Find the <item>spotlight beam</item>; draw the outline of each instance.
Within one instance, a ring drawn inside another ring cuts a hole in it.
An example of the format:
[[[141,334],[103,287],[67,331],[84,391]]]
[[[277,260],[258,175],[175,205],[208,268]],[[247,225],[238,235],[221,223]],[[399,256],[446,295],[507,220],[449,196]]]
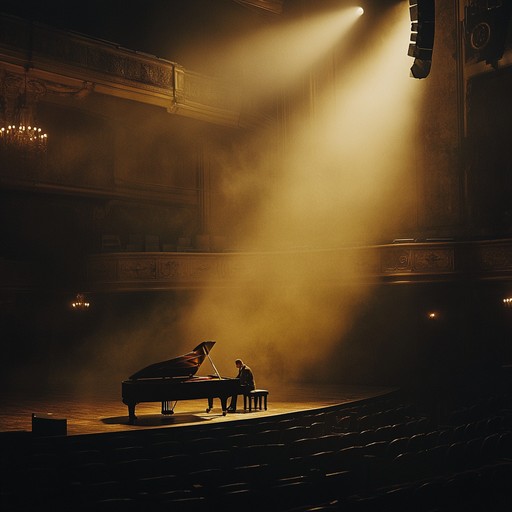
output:
[[[277,89],[290,84],[311,67],[314,63],[347,34],[364,11],[356,6],[287,23],[274,26],[248,36],[218,53],[226,57],[217,62],[217,71],[226,76],[237,76],[241,90],[253,101],[256,96],[267,96],[275,93]]]

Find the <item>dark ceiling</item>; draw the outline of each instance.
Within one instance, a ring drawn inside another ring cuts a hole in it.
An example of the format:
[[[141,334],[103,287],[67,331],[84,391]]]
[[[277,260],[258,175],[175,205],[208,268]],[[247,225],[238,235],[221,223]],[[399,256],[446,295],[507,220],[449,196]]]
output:
[[[66,0],[25,1],[21,0],[4,0],[1,5],[0,12],[20,17],[57,28],[81,33],[88,36],[105,40],[133,50],[141,51],[169,60],[175,60],[180,56],[189,54],[185,50],[190,47],[207,49],[211,41],[228,40],[270,19],[269,13],[262,9],[252,8],[232,0],[144,0],[89,0],[79,3]]]
[[[129,49],[143,52],[178,63],[198,71],[207,70],[209,61],[216,59],[212,43],[228,43],[255,29],[270,23],[278,23],[287,17],[316,11],[333,5],[354,4],[353,0],[144,0],[89,0],[79,3],[66,0],[3,0],[0,9],[2,13],[17,16],[56,28],[80,33],[90,37],[101,39]],[[360,0],[360,4],[386,5],[391,0]]]

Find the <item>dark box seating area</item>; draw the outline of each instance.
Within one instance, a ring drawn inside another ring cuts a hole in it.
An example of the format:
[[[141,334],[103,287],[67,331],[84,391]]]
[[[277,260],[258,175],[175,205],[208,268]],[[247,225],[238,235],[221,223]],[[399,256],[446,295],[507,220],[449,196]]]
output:
[[[424,408],[411,404],[399,393],[355,403],[307,412],[226,423],[220,426],[190,426],[74,436],[36,436],[29,432],[6,432],[1,435],[2,445],[1,505],[4,512],[36,509],[79,511],[162,511],[309,511],[403,511],[445,512],[457,510],[512,511],[512,406],[510,393],[505,392],[472,397],[471,402]]]

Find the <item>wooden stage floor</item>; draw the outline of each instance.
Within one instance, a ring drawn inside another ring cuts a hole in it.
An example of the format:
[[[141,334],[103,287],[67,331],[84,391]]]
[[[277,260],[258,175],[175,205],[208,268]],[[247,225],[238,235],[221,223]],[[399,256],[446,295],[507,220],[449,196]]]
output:
[[[239,397],[238,412],[223,416],[219,401],[215,398],[213,410],[206,414],[206,400],[178,401],[173,415],[161,415],[159,403],[144,403],[137,406],[136,412],[138,419],[135,425],[129,425],[127,407],[121,402],[121,397],[114,394],[83,396],[61,393],[54,393],[38,397],[5,395],[0,398],[0,432],[32,430],[32,415],[54,418],[66,418],[67,435],[77,435],[135,430],[201,424],[211,424],[286,414],[301,411],[313,410],[363,400],[390,393],[392,388],[361,386],[293,385],[285,389],[269,390],[267,411],[243,411],[243,398]]]

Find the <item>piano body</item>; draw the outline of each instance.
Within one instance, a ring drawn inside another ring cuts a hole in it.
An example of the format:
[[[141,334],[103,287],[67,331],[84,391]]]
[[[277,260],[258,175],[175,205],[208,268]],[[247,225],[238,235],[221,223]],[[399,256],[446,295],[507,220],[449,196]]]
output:
[[[168,360],[152,364],[138,371],[122,382],[122,402],[128,406],[129,423],[134,424],[136,420],[135,408],[138,403],[145,402],[162,402],[162,414],[173,414],[177,400],[208,399],[207,413],[213,408],[213,398],[219,398],[224,416],[227,412],[227,401],[230,396],[241,393],[240,382],[238,378],[225,378],[220,376],[209,355],[209,354],[216,341],[204,341],[187,354]],[[199,377],[195,375],[205,358],[209,359],[215,371],[215,375],[204,377]],[[175,402],[172,407],[171,402]]]

